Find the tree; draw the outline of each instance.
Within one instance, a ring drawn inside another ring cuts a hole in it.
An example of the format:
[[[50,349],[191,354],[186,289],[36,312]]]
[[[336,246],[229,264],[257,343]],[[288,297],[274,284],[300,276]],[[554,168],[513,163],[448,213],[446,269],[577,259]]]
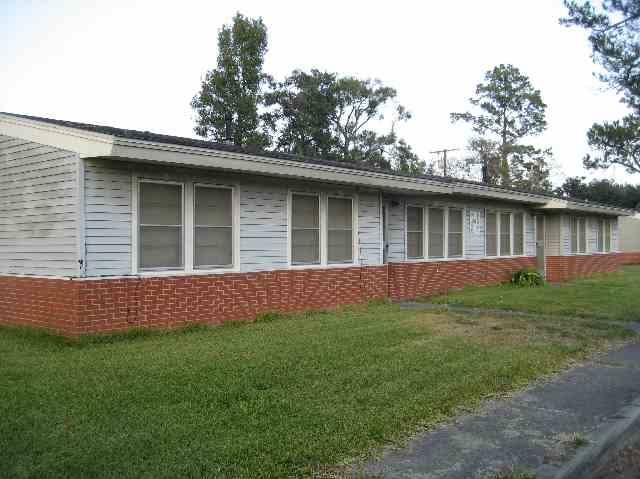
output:
[[[571,177],[566,179],[562,186],[556,189],[555,193],[563,197],[568,197],[593,202],[617,205],[625,208],[636,209],[640,208],[640,186],[628,184],[620,184],[606,179],[600,180],[596,180],[586,183],[584,177]]]
[[[231,25],[223,25],[218,34],[218,50],[217,67],[206,74],[199,93],[192,98],[191,106],[197,113],[195,132],[199,135],[219,142],[229,140],[234,144],[262,148],[269,144],[269,137],[260,128],[260,119],[258,108],[261,102],[261,86],[268,78],[262,71],[264,58],[267,48],[267,30],[261,18],[250,19],[237,12]]]
[[[485,83],[478,84],[476,88],[476,96],[469,100],[478,112],[450,113],[452,122],[464,121],[471,124],[474,132],[481,139],[496,145],[495,154],[492,159],[497,160],[497,164],[485,167],[485,173],[495,175],[488,178],[490,183],[511,187],[514,173],[518,187],[535,188],[542,184],[539,177],[529,177],[529,171],[548,176],[546,160],[551,150],[539,150],[530,145],[521,144],[522,140],[528,137],[538,135],[546,129],[546,121],[545,116],[546,106],[541,97],[540,91],[533,87],[528,77],[524,75],[515,66],[502,64],[485,73]],[[485,143],[483,149],[490,143]]]
[[[313,70],[308,73],[296,70],[281,83],[274,85],[272,91],[265,95],[265,104],[270,111],[264,115],[274,134],[276,150],[355,163],[388,170],[395,169],[417,173],[424,172],[424,164],[404,141],[397,138],[396,127],[398,122],[408,120],[411,116],[409,112],[395,101],[397,90],[382,84],[379,80],[363,80],[352,77],[339,77],[335,74]],[[389,113],[393,114],[388,132],[381,133],[372,127],[374,123],[381,123]]]
[[[599,153],[595,157],[585,156],[584,166],[589,169],[606,169],[613,165],[621,165],[630,173],[640,173],[640,69],[640,0],[603,0],[599,8],[594,7],[589,1],[582,3],[565,0],[565,5],[568,9],[568,17],[559,20],[564,25],[581,27],[587,30],[592,48],[594,62],[600,65],[604,71],[597,75],[601,81],[608,83],[611,87],[621,94],[621,102],[629,107],[630,113],[622,119],[610,122],[594,123],[587,133],[588,144]]]

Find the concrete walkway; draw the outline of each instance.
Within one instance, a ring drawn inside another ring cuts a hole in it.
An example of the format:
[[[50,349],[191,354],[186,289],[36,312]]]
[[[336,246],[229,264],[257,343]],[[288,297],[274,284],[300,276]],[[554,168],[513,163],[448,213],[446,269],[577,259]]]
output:
[[[553,478],[576,455],[579,449],[571,441],[572,435],[587,439],[591,444],[599,442],[624,408],[640,407],[640,343],[632,343],[560,375],[549,381],[535,385],[507,400],[496,400],[488,403],[482,413],[459,417],[452,423],[413,439],[404,448],[387,452],[381,459],[369,462],[364,467],[364,476],[371,477],[424,479],[455,478],[465,479],[490,477],[497,472],[513,468],[534,473],[538,479]]]

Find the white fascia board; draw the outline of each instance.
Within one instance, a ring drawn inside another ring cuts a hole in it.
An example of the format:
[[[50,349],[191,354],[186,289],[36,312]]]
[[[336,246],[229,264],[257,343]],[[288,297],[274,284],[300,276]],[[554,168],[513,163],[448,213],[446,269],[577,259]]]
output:
[[[582,203],[558,198],[549,200],[541,209],[548,211],[568,212],[587,213],[611,216],[628,216],[633,214],[634,212],[626,209],[603,205]]]
[[[337,166],[298,161],[186,146],[119,138],[115,138],[111,156],[124,159],[211,168],[218,168],[232,171],[326,182],[358,185],[377,189],[419,193],[433,193],[445,195],[454,194],[541,204],[546,204],[548,198],[533,194],[500,190],[485,186],[453,182],[444,183],[424,178],[407,177],[372,171],[343,168]]]
[[[81,130],[23,118],[0,114],[0,134],[25,140],[69,151],[76,152],[80,157],[111,156],[114,136]]]

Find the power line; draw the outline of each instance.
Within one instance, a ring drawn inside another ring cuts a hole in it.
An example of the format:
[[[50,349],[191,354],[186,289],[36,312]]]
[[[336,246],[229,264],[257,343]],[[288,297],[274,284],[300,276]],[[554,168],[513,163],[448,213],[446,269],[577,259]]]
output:
[[[461,149],[459,148],[446,148],[444,149],[432,151],[428,152],[431,154],[442,154],[443,156],[443,176],[447,176],[447,153],[453,151],[458,151]]]

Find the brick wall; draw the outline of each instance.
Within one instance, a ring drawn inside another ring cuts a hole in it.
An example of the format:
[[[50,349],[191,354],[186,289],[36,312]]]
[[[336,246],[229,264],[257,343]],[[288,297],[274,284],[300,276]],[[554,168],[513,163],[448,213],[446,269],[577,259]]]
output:
[[[509,280],[512,272],[527,267],[535,267],[536,262],[535,257],[520,257],[514,258],[489,259],[485,260],[400,263],[393,263],[389,265],[389,295],[392,300],[404,300],[441,293],[451,289],[457,289],[472,285],[489,285]]]
[[[77,332],[78,318],[77,314],[79,307],[77,288],[78,282],[65,279],[58,279],[6,276],[0,276],[0,324],[8,324],[30,326],[44,328],[57,333],[71,335]]]
[[[595,273],[615,271],[619,265],[622,258],[619,253],[613,253],[609,254],[584,255],[566,256],[548,256],[546,259],[546,279],[551,282],[557,282],[566,281],[581,276],[586,276]]]
[[[284,312],[331,308],[341,305],[359,303],[372,299],[389,297],[393,300],[404,300],[431,295],[470,285],[488,285],[508,280],[513,271],[526,267],[535,267],[535,257],[520,257],[482,260],[400,263],[372,267],[330,268],[216,275],[80,280],[0,276],[0,323],[39,327],[69,335],[93,332],[122,331],[134,327],[172,328],[195,322],[216,323],[233,319],[247,319],[267,310]],[[614,271],[618,264],[640,263],[640,253],[627,253],[589,256],[547,257],[547,274],[550,281],[561,281],[594,272]]]

